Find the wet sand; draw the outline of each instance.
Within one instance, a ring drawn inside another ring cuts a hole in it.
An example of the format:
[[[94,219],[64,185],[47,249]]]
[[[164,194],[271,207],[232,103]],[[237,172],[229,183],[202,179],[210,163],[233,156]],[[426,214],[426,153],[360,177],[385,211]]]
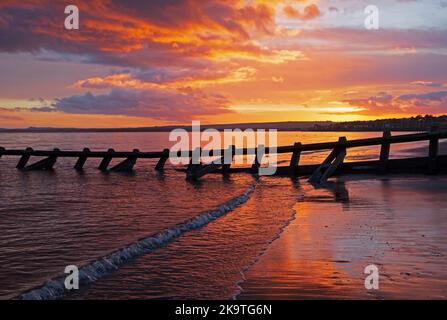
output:
[[[304,181],[300,182],[303,196],[295,205],[296,218],[270,246],[260,259],[245,275],[246,280],[241,286],[243,290],[240,299],[447,299],[447,177],[418,177],[388,176],[381,178],[345,178],[334,181],[326,188],[315,189]],[[379,268],[379,290],[366,290],[364,286],[364,268],[372,263]]]

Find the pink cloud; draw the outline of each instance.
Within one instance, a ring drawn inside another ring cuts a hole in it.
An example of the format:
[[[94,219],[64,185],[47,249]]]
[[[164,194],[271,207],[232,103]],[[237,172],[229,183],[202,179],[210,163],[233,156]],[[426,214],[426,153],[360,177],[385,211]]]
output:
[[[35,108],[34,111],[43,112],[57,111],[66,113],[83,114],[122,115],[152,118],[175,121],[182,121],[191,120],[194,116],[203,115],[213,115],[231,112],[228,109],[229,101],[222,95],[205,93],[200,90],[191,89],[173,90],[166,90],[148,89],[144,90],[116,88],[111,90],[108,94],[96,95],[89,92],[83,95],[79,95],[62,98],[57,99],[51,108]]]
[[[350,99],[344,101],[353,106],[361,107],[365,110],[357,112],[360,114],[376,115],[387,114],[438,114],[447,112],[447,91],[437,91],[432,92],[413,94],[406,94],[397,96],[393,96],[384,92],[381,92],[374,96],[368,98]]]

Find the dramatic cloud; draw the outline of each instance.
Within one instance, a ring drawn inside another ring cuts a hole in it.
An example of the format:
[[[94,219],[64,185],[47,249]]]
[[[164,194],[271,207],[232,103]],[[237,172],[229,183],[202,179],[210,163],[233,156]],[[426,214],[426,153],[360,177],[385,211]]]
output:
[[[437,91],[433,92],[416,94],[406,94],[397,96],[393,96],[384,92],[381,92],[374,96],[368,98],[344,100],[346,102],[353,106],[365,108],[359,113],[368,114],[378,114],[382,113],[395,114],[425,114],[429,113],[434,114],[447,113],[447,91]]]
[[[0,95],[2,120],[11,126],[19,123],[18,115],[24,116],[24,123],[48,125],[54,119],[72,125],[87,125],[83,121],[108,118],[109,123],[118,125],[180,121],[188,121],[194,117],[213,122],[296,120],[350,120],[400,114],[441,112],[445,106],[445,98],[441,90],[446,82],[447,26],[444,19],[447,9],[434,2],[379,0],[381,14],[380,31],[364,29],[366,1],[342,0],[150,0],[73,0],[68,3],[64,0],[1,0],[0,8]],[[78,5],[80,13],[80,30],[64,30],[64,9],[67,4]],[[337,110],[337,115],[324,118],[321,110]],[[29,102],[30,97],[42,97],[45,102]],[[426,90],[439,90],[435,94]],[[336,116],[346,112],[346,117]]]
[[[155,70],[137,71],[134,73],[117,73],[102,77],[95,77],[77,81],[74,85],[76,87],[100,89],[113,88],[155,89],[190,88],[197,88],[222,84],[235,83],[252,80],[256,73],[256,69],[249,67],[242,67],[233,71],[224,70],[226,69],[216,71],[206,70],[199,72],[192,70],[179,70],[175,71],[163,70]]]
[[[79,114],[123,115],[153,118],[176,121],[186,121],[197,115],[205,115],[226,113],[230,112],[227,108],[229,104],[228,100],[223,96],[215,94],[213,95],[206,94],[199,90],[188,89],[178,90],[167,90],[147,89],[143,90],[133,89],[113,89],[107,94],[99,95],[95,95],[89,92],[83,95],[74,96],[57,99],[52,108],[35,108],[34,111],[43,112],[57,111],[66,113]]]
[[[93,1],[72,1],[80,10],[80,30],[64,30],[65,9],[66,1],[35,0],[26,2],[6,1],[0,2],[0,51],[11,53],[30,52],[41,58],[63,61],[77,60],[83,63],[99,64],[130,69],[105,76],[99,76],[77,81],[73,88],[113,89],[109,94],[96,96],[91,93],[58,99],[54,107],[59,111],[69,113],[119,114],[168,119],[179,119],[186,120],[198,114],[207,115],[227,112],[228,101],[220,95],[210,92],[203,93],[193,89],[216,85],[236,83],[251,80],[256,75],[256,68],[246,63],[281,64],[305,58],[300,51],[265,46],[257,39],[275,36],[275,8],[267,2],[260,1],[249,4],[243,0],[234,0],[197,2],[192,0],[148,1],[99,0]]]
[[[271,50],[253,41],[254,37],[272,35],[275,29],[274,10],[271,6],[263,3],[248,5],[242,0],[232,0],[222,1],[212,0],[201,3],[192,0],[178,1],[124,1],[118,0],[74,1],[79,7],[81,15],[79,30],[69,31],[63,29],[64,9],[66,2],[61,0],[51,1],[42,0],[23,3],[10,1],[0,4],[0,50],[8,52],[36,52],[43,49],[62,53],[81,54],[90,62],[109,64],[124,64],[140,66],[152,65],[164,61],[183,65],[193,63],[190,58],[215,59],[235,58],[268,61],[283,61],[284,52]]]

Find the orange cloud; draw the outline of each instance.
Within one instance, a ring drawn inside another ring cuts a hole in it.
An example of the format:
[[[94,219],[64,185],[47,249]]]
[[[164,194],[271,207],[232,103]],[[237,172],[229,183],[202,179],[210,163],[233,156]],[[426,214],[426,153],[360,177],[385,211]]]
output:
[[[105,77],[94,77],[78,81],[72,86],[80,88],[94,88],[98,89],[115,88],[151,89],[166,89],[190,87],[191,88],[198,88],[222,84],[235,83],[252,80],[256,73],[256,69],[251,67],[242,67],[232,71],[217,71],[213,73],[207,72],[200,75],[192,73],[179,73],[176,78],[168,78],[164,79],[162,74],[155,74],[151,75],[150,79],[144,80],[145,76],[144,72],[136,76],[141,78],[135,78],[129,73],[121,73],[109,75]]]
[[[317,5],[313,4],[312,4],[305,7],[302,14],[301,12],[290,5],[285,6],[283,10],[285,15],[289,18],[294,18],[304,20],[311,20],[321,16],[321,13]]]
[[[174,5],[167,2],[138,2],[95,0],[97,1],[71,1],[79,6],[81,14],[81,28],[75,32],[63,32],[60,21],[51,18],[62,12],[67,1],[56,0],[50,6],[47,0],[29,2],[25,5],[11,1],[2,4],[2,17],[6,24],[3,31],[9,33],[7,40],[0,44],[0,50],[17,51],[37,50],[43,47],[52,50],[64,52],[80,52],[101,55],[115,55],[147,49],[176,56],[186,55],[207,58],[237,57],[254,58],[258,55],[265,61],[268,55],[277,56],[278,52],[270,52],[252,40],[256,36],[273,35],[275,27],[274,18],[275,8],[264,3],[248,5],[243,0],[209,1],[204,5],[193,1],[178,1]]]

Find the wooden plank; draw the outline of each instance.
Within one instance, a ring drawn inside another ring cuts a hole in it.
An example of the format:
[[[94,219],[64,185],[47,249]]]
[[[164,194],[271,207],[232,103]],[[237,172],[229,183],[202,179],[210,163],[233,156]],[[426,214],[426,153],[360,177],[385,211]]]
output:
[[[336,157],[339,151],[337,149],[333,149],[331,152],[323,162],[322,164],[318,166],[316,170],[313,173],[308,180],[309,182],[317,184],[320,183],[323,172],[328,168],[330,164]]]
[[[378,169],[378,173],[381,174],[385,174],[387,170],[387,164],[389,159],[391,143],[390,145],[389,141],[388,141],[391,136],[391,134],[390,130],[383,131],[383,135],[384,141],[381,146],[380,156],[379,158],[380,164]]]
[[[342,147],[335,147],[319,167],[315,171],[308,180],[311,183],[315,184],[319,184],[323,183],[333,174],[340,164],[342,164],[344,159],[346,155],[346,148]],[[344,146],[347,141],[346,137],[339,137],[339,145]]]
[[[200,165],[196,167],[194,167],[194,169],[189,168],[189,176],[187,173],[187,179],[194,180],[196,180],[200,178],[209,173],[211,173],[216,171],[220,168],[222,168],[222,173],[225,174],[229,170],[231,166],[231,162],[229,163],[225,163],[226,154],[225,156],[225,153],[217,162],[215,161],[207,165]],[[229,147],[229,148],[225,151],[231,155],[229,157],[227,154],[227,157],[231,158],[230,162],[231,161],[234,155],[235,146],[234,145]],[[194,164],[190,164],[191,166]]]
[[[87,159],[88,159],[88,155],[87,155],[90,151],[90,149],[88,148],[84,148],[83,151],[84,155],[80,156],[77,161],[74,167],[74,169],[79,171],[83,170],[83,166],[84,166]]]
[[[228,174],[232,162],[234,158],[236,148],[235,145],[233,145],[229,147],[226,152],[230,153],[230,156],[224,154],[224,155],[221,160],[222,166],[222,173],[224,174]],[[225,163],[226,158],[227,159],[230,158],[229,163]]]
[[[301,154],[301,152],[300,148],[302,144],[300,142],[296,142],[294,145],[294,149],[289,166],[290,175],[294,177],[297,173],[299,163]]]
[[[324,172],[320,179],[320,183],[324,183],[328,181],[326,180],[331,177],[343,162],[346,156],[346,149],[341,149],[340,151],[334,160]]]
[[[130,172],[132,171],[134,166],[136,163],[137,159],[136,154],[140,153],[138,149],[134,149],[133,153],[135,153],[135,156],[131,156],[114,166],[110,169],[110,171],[117,172]]]
[[[168,149],[164,149],[163,152],[163,156],[161,157],[160,158],[155,167],[155,170],[158,171],[163,171],[166,162],[169,158],[170,150]]]
[[[186,179],[189,180],[195,180],[196,178],[195,174],[201,167],[201,156],[202,152],[201,151],[201,147],[198,147],[192,152],[189,165],[188,166],[186,172]]]
[[[51,156],[53,157],[48,157],[30,165],[29,165],[22,169],[26,171],[43,170],[52,170],[55,163],[56,163],[57,157]]]
[[[256,149],[255,155],[255,159],[253,163],[251,168],[251,172],[257,174],[259,173],[259,167],[261,166],[263,155],[264,157],[265,151],[265,146],[262,144],[260,144]]]
[[[115,153],[114,149],[108,149],[107,153],[103,158],[98,168],[100,170],[104,172],[106,172],[108,171],[108,167],[113,157],[114,151]]]
[[[439,139],[436,137],[434,137],[429,140],[429,153],[428,158],[429,156],[428,163],[428,173],[431,174],[436,174],[438,171],[438,163],[439,143]]]
[[[203,166],[202,166],[193,172],[192,172],[191,176],[192,180],[196,180],[202,177],[207,174],[215,171],[222,167],[222,163],[211,163],[211,164]]]
[[[51,156],[36,162],[23,168],[23,170],[27,171],[42,170],[52,170],[57,160],[57,156]],[[54,151],[57,152],[60,150],[56,148],[55,147]]]
[[[33,151],[33,149],[29,147],[27,148],[26,148],[19,161],[17,165],[16,166],[17,169],[24,169],[26,166],[30,158]]]

